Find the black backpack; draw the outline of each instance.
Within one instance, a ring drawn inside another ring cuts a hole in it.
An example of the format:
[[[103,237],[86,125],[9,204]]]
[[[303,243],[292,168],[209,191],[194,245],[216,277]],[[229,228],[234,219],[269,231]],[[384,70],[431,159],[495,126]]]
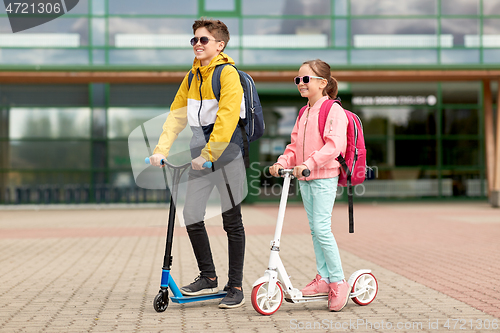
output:
[[[239,75],[244,94],[245,106],[245,119],[240,118],[238,124],[241,130],[244,144],[245,157],[244,155],[245,166],[249,168],[249,143],[258,139],[263,135],[265,127],[262,108],[253,79],[250,75],[237,69],[234,65],[228,64],[216,65],[212,78],[212,90],[218,102],[220,98],[221,83],[220,82],[221,72],[225,66],[230,65],[236,69]],[[194,75],[190,70],[188,78],[188,86],[190,87]]]

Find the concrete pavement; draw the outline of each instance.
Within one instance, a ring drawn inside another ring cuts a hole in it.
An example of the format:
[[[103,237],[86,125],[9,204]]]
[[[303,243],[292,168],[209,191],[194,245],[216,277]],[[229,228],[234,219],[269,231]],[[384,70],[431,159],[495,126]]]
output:
[[[285,332],[308,331],[327,332],[338,331],[361,332],[500,332],[500,290],[498,280],[500,273],[500,212],[481,202],[427,203],[355,204],[355,234],[348,234],[347,207],[343,204],[335,205],[333,230],[340,248],[346,278],[360,268],[371,268],[379,283],[379,292],[375,301],[367,306],[359,306],[352,302],[340,313],[327,312],[326,303],[289,304],[285,302],[273,316],[262,316],[253,309],[250,299],[251,284],[265,272],[278,208],[274,205],[244,206],[243,211],[247,240],[244,278],[245,306],[236,309],[220,310],[216,300],[179,305],[171,302],[165,313],[155,313],[151,302],[158,291],[164,250],[167,209],[106,209],[64,210],[0,210],[0,332]],[[301,288],[315,276],[315,261],[305,213],[301,206],[288,206],[280,255],[295,287]],[[195,259],[184,228],[178,227],[175,232],[172,273],[178,285],[189,284],[198,274]],[[225,284],[227,273],[227,242],[219,217],[207,221],[220,287]]]

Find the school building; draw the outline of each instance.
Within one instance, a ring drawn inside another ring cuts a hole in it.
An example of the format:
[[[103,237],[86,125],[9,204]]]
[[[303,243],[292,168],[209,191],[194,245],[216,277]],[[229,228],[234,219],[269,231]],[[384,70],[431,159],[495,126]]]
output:
[[[357,191],[359,200],[442,199],[487,199],[498,206],[500,189],[500,105],[500,0],[202,0],[80,0],[76,6],[64,15],[43,25],[13,34],[4,7],[0,9],[0,198],[1,204],[159,201],[164,199],[159,191],[141,189],[135,185],[129,154],[128,136],[140,125],[167,112],[182,79],[191,66],[194,57],[190,43],[193,21],[202,16],[222,19],[232,34],[225,52],[233,58],[239,68],[249,73],[255,80],[264,110],[266,129],[264,137],[252,144],[248,202],[277,200],[279,179],[271,178],[264,169],[276,161],[287,143],[299,109],[305,104],[292,81],[303,61],[319,58],[329,63],[340,85],[339,95],[345,108],[356,112],[363,122],[369,166],[375,169],[376,177],[367,181]]]

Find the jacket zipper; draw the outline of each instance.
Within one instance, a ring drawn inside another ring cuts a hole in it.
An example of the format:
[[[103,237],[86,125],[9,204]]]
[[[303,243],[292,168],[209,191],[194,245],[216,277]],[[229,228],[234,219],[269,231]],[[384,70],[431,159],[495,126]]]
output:
[[[303,163],[305,160],[305,149],[306,133],[308,118],[310,111],[310,106],[307,111],[306,120],[305,118],[304,127],[303,145]]]

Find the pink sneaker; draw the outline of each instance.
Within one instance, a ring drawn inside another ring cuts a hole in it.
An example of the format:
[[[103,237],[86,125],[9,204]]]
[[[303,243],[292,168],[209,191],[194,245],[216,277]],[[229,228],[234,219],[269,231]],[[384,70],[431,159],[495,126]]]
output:
[[[301,290],[303,296],[325,296],[329,294],[329,290],[330,290],[329,286],[322,278],[319,274],[317,274],[314,280],[309,283],[306,287]]]
[[[350,287],[348,283],[344,280],[344,282],[340,284],[336,282],[329,284],[330,291],[329,292],[328,303],[328,307],[330,311],[340,311],[344,308],[348,301],[350,293]]]

